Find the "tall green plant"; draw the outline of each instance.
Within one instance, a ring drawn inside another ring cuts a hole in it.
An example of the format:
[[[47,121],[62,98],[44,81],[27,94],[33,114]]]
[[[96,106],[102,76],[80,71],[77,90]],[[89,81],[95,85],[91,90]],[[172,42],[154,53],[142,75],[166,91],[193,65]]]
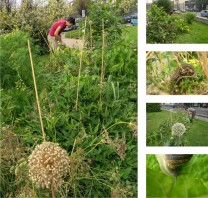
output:
[[[122,31],[121,30],[121,19],[115,15],[116,13],[116,8],[114,5],[113,7],[111,3],[104,3],[100,1],[99,0],[96,4],[92,4],[88,17],[88,21],[90,21],[92,30],[92,34],[91,36],[90,34],[91,32],[88,26],[88,35],[87,39],[89,43],[92,35],[92,38],[94,47],[101,47],[102,41],[102,19],[104,20],[105,36],[105,42],[106,46],[110,46],[117,41],[121,35]]]

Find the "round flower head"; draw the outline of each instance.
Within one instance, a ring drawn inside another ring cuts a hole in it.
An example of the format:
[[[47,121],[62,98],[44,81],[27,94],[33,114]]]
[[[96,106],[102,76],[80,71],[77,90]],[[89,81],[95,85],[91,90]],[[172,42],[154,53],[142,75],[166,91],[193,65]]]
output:
[[[184,125],[181,123],[175,123],[172,127],[172,136],[176,136],[180,137],[181,136],[185,133],[186,129]]]
[[[68,171],[69,167],[69,159],[66,151],[61,148],[58,144],[50,142],[44,142],[41,144],[36,146],[32,153],[29,157],[28,162],[29,160],[29,173],[32,180],[38,187],[45,188],[50,188],[52,183],[53,185],[54,183],[54,187],[57,187],[61,185],[63,181],[62,178]]]

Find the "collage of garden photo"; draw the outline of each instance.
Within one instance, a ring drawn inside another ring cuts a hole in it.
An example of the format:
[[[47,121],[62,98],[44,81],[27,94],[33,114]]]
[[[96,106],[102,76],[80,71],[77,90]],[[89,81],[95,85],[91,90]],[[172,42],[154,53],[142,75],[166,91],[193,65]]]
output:
[[[137,0],[1,0],[0,5],[0,198],[146,198],[203,198],[208,197],[208,87],[208,28],[208,0]]]
[[[178,0],[174,1],[164,0],[146,0],[146,42],[150,44],[157,44],[157,52],[154,47],[150,47],[146,52],[146,93],[151,102],[146,102],[146,145],[150,150],[146,155],[146,198],[204,198],[208,196],[208,113],[208,34],[204,33],[208,31],[208,1],[204,0],[192,0],[188,1]],[[154,148],[160,148],[159,152],[154,152]],[[155,95],[160,96],[154,101]],[[166,44],[166,46],[160,47],[160,44]]]

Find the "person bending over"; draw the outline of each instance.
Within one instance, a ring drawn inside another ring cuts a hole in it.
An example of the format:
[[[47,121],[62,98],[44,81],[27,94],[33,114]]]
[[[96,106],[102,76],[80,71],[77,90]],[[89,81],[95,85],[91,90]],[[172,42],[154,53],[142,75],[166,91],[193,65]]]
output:
[[[48,37],[49,47],[50,45],[50,50],[54,51],[56,50],[58,46],[58,41],[61,45],[65,45],[65,44],[62,40],[60,35],[64,30],[66,27],[67,25],[69,28],[75,25],[75,18],[71,17],[68,17],[70,18],[60,20],[55,22],[51,27],[49,31]]]

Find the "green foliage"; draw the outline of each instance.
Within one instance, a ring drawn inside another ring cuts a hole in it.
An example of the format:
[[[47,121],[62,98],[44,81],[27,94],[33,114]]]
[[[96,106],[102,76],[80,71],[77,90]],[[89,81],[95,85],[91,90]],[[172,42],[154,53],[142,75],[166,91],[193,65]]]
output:
[[[36,57],[34,48],[33,46],[35,72],[43,120],[47,141],[51,141],[59,143],[62,148],[66,149],[69,154],[71,162],[70,174],[66,177],[63,185],[63,189],[59,189],[56,194],[61,197],[109,197],[115,195],[120,197],[127,196],[136,196],[137,192],[137,151],[136,140],[137,92],[137,51],[126,42],[126,38],[121,37],[116,43],[112,44],[112,48],[105,51],[104,57],[105,63],[105,73],[103,81],[102,92],[100,82],[100,67],[102,63],[102,49],[84,50],[82,54],[82,65],[78,95],[78,106],[77,110],[75,109],[80,59],[80,50],[67,48],[57,50],[51,57],[47,56]],[[18,77],[13,86],[6,87],[2,92],[2,127],[12,123],[12,131],[17,137],[21,139],[23,146],[28,152],[25,154],[27,158],[33,148],[42,141],[40,124],[31,76],[30,81],[21,85]],[[12,197],[16,197],[27,192],[27,190],[31,192],[32,196],[45,197],[45,193],[51,196],[50,190],[36,189],[28,177],[24,177],[22,182],[19,185],[13,186],[17,178],[13,172],[5,175],[4,180],[13,183],[9,189],[3,187],[2,198],[8,194]],[[10,167],[9,162],[4,165],[5,173]],[[24,58],[28,60],[29,54],[24,54]],[[18,163],[15,162],[14,169],[18,168]],[[23,65],[19,65],[19,70],[27,64]],[[24,38],[25,33],[20,36]]]
[[[208,43],[208,35],[203,33],[207,31],[208,25],[200,22],[192,21],[194,22],[190,25],[189,26],[189,32],[181,34],[178,35],[174,42],[174,43],[189,44],[204,44]]]
[[[1,81],[1,87],[4,88],[11,88],[16,86],[20,86],[20,84],[26,85],[27,86],[32,85],[31,80],[32,77],[31,72],[31,68],[30,64],[29,53],[27,47],[27,42],[29,38],[29,34],[21,32],[22,31],[14,31],[12,33],[0,36],[1,42],[0,55],[0,59]],[[39,48],[34,46],[32,43],[31,46],[34,56],[36,56],[38,52]]]
[[[110,48],[116,41],[121,39],[120,38],[122,33],[121,26],[121,20],[120,18],[116,16],[116,7],[112,6],[110,2],[104,3],[100,1],[98,3],[94,4],[90,7],[90,11],[88,17],[88,21],[90,25],[91,23],[91,29],[89,25],[86,30],[87,34],[87,38],[86,38],[89,43],[91,42],[91,38],[93,38],[92,42],[94,47],[100,47],[102,43],[102,29],[103,31],[102,24],[102,19],[104,22],[105,42],[105,45],[109,47]]]
[[[147,24],[146,28],[147,32],[147,42],[150,43],[172,43],[176,38],[178,33],[182,32],[186,32],[190,30],[189,29],[184,19],[178,16],[173,15],[169,15],[164,11],[162,7],[157,7],[157,5],[153,4],[150,9],[147,13]]]
[[[147,184],[147,197],[202,197],[208,197],[208,188],[207,186],[208,182],[207,168],[204,168],[206,163],[208,163],[208,155],[197,155],[195,154],[189,162],[181,167],[180,172],[181,173],[177,178],[176,184],[174,184],[174,178],[166,175],[160,170],[159,165],[154,155],[147,155],[147,181],[146,186]]]
[[[166,13],[170,13],[171,10],[172,12],[173,6],[173,5],[171,1],[172,0],[158,0],[154,2],[158,7],[162,7],[163,9]]]
[[[65,6],[65,1],[61,0],[61,1],[52,0],[47,3],[39,2],[34,3],[29,6],[28,5],[27,1],[23,2],[20,7],[12,9],[10,13],[7,13],[4,8],[0,13],[1,34],[2,33],[7,32],[11,32],[15,29],[18,29],[22,31],[27,32],[35,39],[36,44],[42,45],[41,46],[41,52],[44,53],[48,51],[47,42],[46,44],[47,39],[48,31],[51,25],[56,21],[62,18],[64,18],[68,17],[68,12],[66,4]]]
[[[176,110],[174,111],[164,111],[153,113],[147,113],[147,145],[150,146],[202,146],[207,146],[206,130],[208,123],[204,121],[197,119],[195,119],[191,124],[189,115],[184,111]],[[171,135],[172,127],[176,122],[183,123],[186,128],[186,132],[180,138]]]
[[[196,14],[191,12],[186,12],[184,16],[186,21],[188,24],[192,24],[193,20],[196,18]]]
[[[68,38],[72,38],[79,39],[83,37],[83,33],[80,28],[79,29],[71,31],[65,33],[65,37]]]
[[[201,59],[195,56],[193,52],[159,52],[161,53],[155,52],[148,52],[147,55],[147,73],[146,71],[147,77],[147,92],[150,94],[177,94],[179,95],[184,94],[188,95],[189,94],[203,94],[207,92],[207,80],[205,75],[200,65]],[[175,58],[179,60],[181,64],[186,63],[193,65],[195,67],[196,73],[192,78],[182,78],[180,83],[176,84],[172,79],[178,67],[178,60],[176,63]]]
[[[146,106],[146,112],[157,112],[161,111],[161,108],[160,103],[147,103]]]
[[[153,130],[153,127],[151,133],[148,133],[147,136],[147,145],[156,146],[180,146],[189,145],[189,143],[186,137],[190,130],[191,125],[190,124],[190,120],[186,112],[179,110],[178,110],[174,112],[170,111],[170,113],[166,113],[166,119],[165,119],[159,123],[159,126]],[[184,124],[184,125],[186,128],[186,133],[182,136],[180,138],[172,136],[171,134],[172,130],[172,127],[176,122],[180,123]],[[148,122],[147,124],[147,128],[149,128],[151,124],[151,122]],[[159,117],[159,114],[155,114],[158,115]]]
[[[135,9],[136,5],[134,0],[116,0],[116,3],[115,1],[118,10],[118,14],[119,13],[122,15],[129,13],[132,9]]]

